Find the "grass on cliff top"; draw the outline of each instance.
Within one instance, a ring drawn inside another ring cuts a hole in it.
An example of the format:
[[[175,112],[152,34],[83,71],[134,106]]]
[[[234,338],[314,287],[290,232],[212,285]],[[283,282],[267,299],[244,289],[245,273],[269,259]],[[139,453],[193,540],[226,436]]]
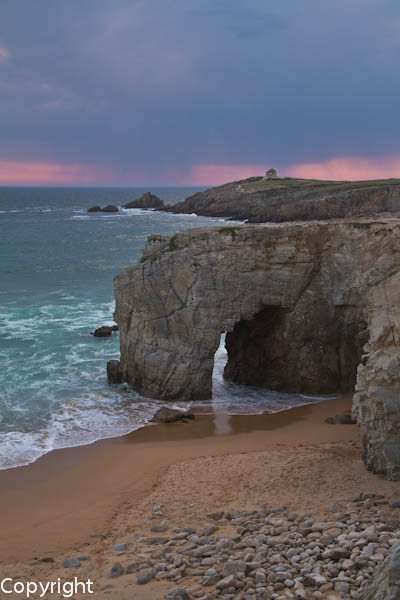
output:
[[[244,186],[244,189],[249,192],[254,191],[260,191],[268,189],[281,189],[295,187],[299,188],[304,187],[323,188],[327,191],[349,189],[354,189],[392,185],[400,185],[400,179],[396,178],[370,180],[352,181],[342,181],[328,180],[308,179],[292,178],[288,177],[264,179],[263,177],[252,177],[233,183]]]

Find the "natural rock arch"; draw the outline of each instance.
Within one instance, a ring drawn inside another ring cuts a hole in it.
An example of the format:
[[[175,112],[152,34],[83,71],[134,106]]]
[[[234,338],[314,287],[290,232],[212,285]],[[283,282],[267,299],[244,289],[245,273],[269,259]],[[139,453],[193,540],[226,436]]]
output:
[[[355,407],[369,467],[390,477],[398,477],[400,460],[393,449],[399,441],[399,400],[386,392],[384,405],[376,414],[375,407],[382,405],[375,399],[377,385],[389,391],[398,383],[398,364],[392,364],[390,380],[374,382],[374,365],[378,359],[374,344],[382,345],[382,335],[377,337],[377,323],[390,313],[390,331],[385,333],[385,341],[398,351],[397,279],[396,268],[400,269],[398,224],[354,222],[243,226],[191,230],[171,236],[153,236],[149,239],[140,265],[125,270],[115,279],[116,315],[121,334],[121,367],[123,378],[143,395],[167,400],[182,399],[199,400],[211,397],[211,379],[215,352],[218,348],[221,332],[227,331],[228,363],[226,369],[227,375],[238,381],[283,389],[313,393],[352,390],[363,351],[365,367],[360,367]],[[383,298],[389,298],[390,309],[387,313]],[[385,350],[384,357],[391,356],[392,350]],[[390,410],[390,424],[385,420]]]

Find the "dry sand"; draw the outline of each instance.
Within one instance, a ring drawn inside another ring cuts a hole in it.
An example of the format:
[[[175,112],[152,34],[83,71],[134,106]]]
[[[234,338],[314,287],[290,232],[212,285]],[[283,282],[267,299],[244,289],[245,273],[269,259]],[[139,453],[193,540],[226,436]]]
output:
[[[265,503],[288,506],[294,513],[327,516],[331,501],[349,501],[363,490],[380,493],[389,498],[400,498],[400,482],[386,482],[364,469],[356,427],[352,425],[327,425],[324,419],[350,408],[350,397],[297,408],[273,415],[237,417],[199,415],[194,422],[149,427],[120,438],[82,448],[52,452],[31,466],[0,472],[0,577],[48,581],[61,577],[63,581],[76,575],[82,580],[89,577],[96,582],[94,596],[73,596],[99,599],[112,597],[121,600],[161,600],[166,590],[175,586],[170,582],[153,582],[145,586],[137,586],[135,573],[112,581],[106,577],[117,558],[112,547],[118,543],[132,544],[133,536],[139,533],[148,534],[159,509],[170,527],[189,526],[196,527],[209,521],[207,514],[216,510],[256,508]],[[63,569],[62,564],[66,557],[83,555],[91,556],[79,569]],[[47,556],[53,557],[56,563],[30,566],[30,561]],[[92,532],[100,532],[104,537],[91,537]],[[103,586],[111,583],[112,589],[100,591]]]

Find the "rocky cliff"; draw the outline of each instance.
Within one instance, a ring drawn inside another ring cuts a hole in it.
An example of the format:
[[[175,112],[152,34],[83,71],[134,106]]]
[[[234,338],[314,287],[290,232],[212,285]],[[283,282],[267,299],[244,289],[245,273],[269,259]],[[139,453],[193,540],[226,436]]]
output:
[[[381,213],[400,212],[400,179],[351,182],[322,181],[288,178],[275,178],[253,177],[246,180],[239,181],[212,188],[189,197],[183,202],[161,209],[175,213],[195,213],[202,216],[225,217],[252,223],[302,221],[372,216]]]
[[[191,230],[171,236],[150,236],[140,264],[125,270],[115,279],[116,319],[120,328],[122,377],[143,395],[168,400],[180,399],[199,400],[210,397],[213,362],[222,332],[227,332],[228,361],[224,375],[234,381],[294,392],[323,393],[353,390],[357,384],[355,407],[364,447],[364,458],[369,468],[393,479],[400,478],[400,405],[399,388],[400,364],[398,359],[400,327],[400,221],[391,218],[379,220],[252,225]]]

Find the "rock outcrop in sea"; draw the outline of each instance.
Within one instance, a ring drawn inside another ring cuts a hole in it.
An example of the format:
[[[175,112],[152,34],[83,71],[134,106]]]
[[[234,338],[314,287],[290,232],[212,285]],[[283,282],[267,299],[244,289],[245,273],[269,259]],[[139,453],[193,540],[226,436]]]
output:
[[[251,223],[276,222],[284,222],[297,220],[306,221],[320,219],[334,219],[350,217],[364,217],[386,212],[391,213],[400,211],[400,179],[350,182],[309,180],[284,177],[264,177],[260,176],[229,183],[194,194],[182,202],[165,207],[166,212],[193,214],[214,217],[224,217],[239,220],[246,220]]]
[[[112,213],[119,212],[119,210],[117,206],[113,205],[108,205],[102,208],[98,205],[94,205],[87,210],[88,213],[94,213],[99,212]]]
[[[159,197],[155,195],[150,192],[145,192],[141,197],[129,202],[124,205],[124,208],[129,209],[137,208],[146,209],[161,209],[164,207],[164,203]]]
[[[228,226],[185,231],[171,236],[149,236],[140,265],[126,269],[115,279],[116,317],[120,330],[122,378],[144,396],[169,400],[199,400],[211,397],[211,381],[214,359],[222,332],[227,332],[226,343],[228,354],[225,376],[235,382],[294,392],[315,393],[349,392],[355,390],[354,407],[364,451],[364,460],[369,469],[390,479],[400,479],[400,222],[396,218],[381,218],[372,220],[350,219],[333,222],[321,222]]]

